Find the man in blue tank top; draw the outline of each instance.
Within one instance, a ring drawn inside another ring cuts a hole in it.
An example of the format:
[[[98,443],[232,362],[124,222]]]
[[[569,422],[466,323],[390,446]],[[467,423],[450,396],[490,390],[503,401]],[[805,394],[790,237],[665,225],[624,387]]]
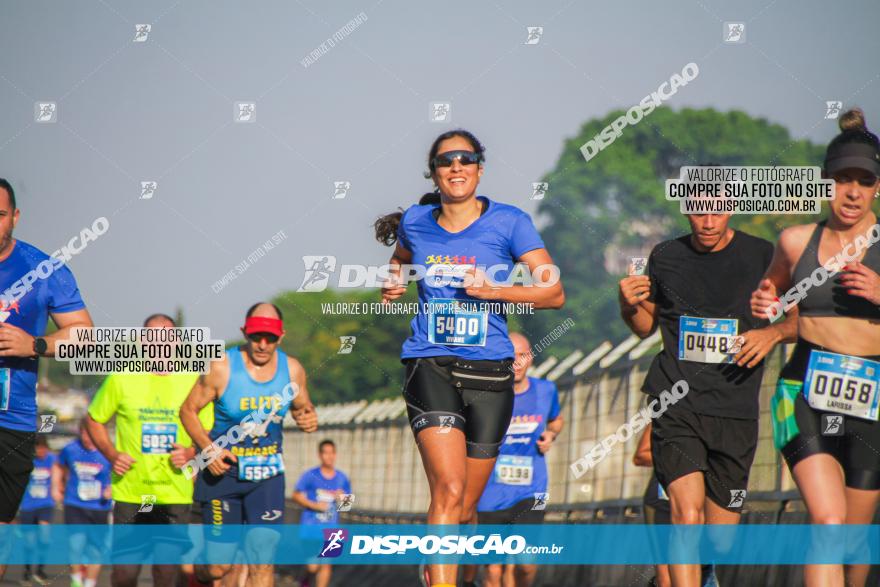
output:
[[[208,563],[196,565],[196,576],[205,582],[222,578],[230,572],[238,541],[222,530],[224,526],[236,524],[270,525],[283,523],[285,485],[282,452],[282,419],[290,411],[301,430],[311,432],[317,429],[317,417],[307,391],[305,371],[300,363],[278,349],[284,333],[281,311],[272,304],[259,302],[248,310],[242,331],[248,341],[243,346],[227,350],[225,360],[213,362],[208,373],[200,377],[180,411],[181,422],[201,452],[188,468],[199,470],[193,500],[201,502],[206,533]],[[264,530],[249,531],[245,538],[245,552],[248,563],[248,582],[255,587],[271,587],[274,582],[273,558],[279,535]],[[214,405],[214,425],[210,432],[206,431],[197,415],[211,401]]]
[[[31,245],[12,237],[20,216],[13,188],[5,179],[0,178],[0,454],[5,455],[0,472],[0,524],[7,524],[13,520],[29,482],[35,451],[34,445],[37,427],[36,387],[39,356],[54,356],[54,341],[66,339],[71,327],[92,327],[92,321],[82,299],[73,275],[60,256],[50,256]],[[52,319],[59,330],[45,336],[48,317]],[[5,565],[0,564],[0,580],[5,572]],[[9,542],[0,545],[0,552],[9,547]]]
[[[526,376],[534,358],[528,339],[520,333],[510,333],[510,339],[515,351],[514,372],[514,405],[511,419],[503,440],[493,473],[489,479],[477,506],[479,524],[539,524],[543,522],[548,495],[548,476],[545,455],[564,426],[556,384],[550,381]],[[537,565],[531,564],[501,565],[488,565],[482,585],[489,587],[514,584],[518,587],[532,585],[537,572]],[[466,566],[464,573],[464,583],[466,587],[474,584],[477,566]]]

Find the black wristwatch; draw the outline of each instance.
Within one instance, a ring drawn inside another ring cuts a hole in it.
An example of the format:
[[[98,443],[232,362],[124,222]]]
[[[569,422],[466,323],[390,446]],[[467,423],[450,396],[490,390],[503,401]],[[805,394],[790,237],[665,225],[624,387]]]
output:
[[[41,337],[34,337],[33,348],[34,353],[38,356],[43,356],[47,352],[48,348],[48,344],[45,338]]]

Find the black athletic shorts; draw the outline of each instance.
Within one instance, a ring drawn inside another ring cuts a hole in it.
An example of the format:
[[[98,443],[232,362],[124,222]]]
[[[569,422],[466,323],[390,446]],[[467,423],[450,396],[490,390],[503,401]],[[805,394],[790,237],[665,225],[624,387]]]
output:
[[[192,548],[186,524],[190,521],[190,504],[150,504],[146,506],[137,503],[115,502],[113,509],[113,523],[114,527],[113,552],[114,557],[120,556],[126,559],[118,564],[134,564],[138,557],[144,559],[152,553],[161,549],[163,553],[162,559],[167,559],[177,553],[181,555]],[[157,538],[156,543],[144,542],[143,535],[134,528],[138,525],[171,525],[176,527],[172,530],[163,531],[161,540]]]
[[[506,509],[494,511],[478,511],[478,524],[498,525],[521,524],[539,524],[543,523],[545,515],[545,511],[532,509],[535,504],[535,498],[526,498],[514,504],[510,507]]]
[[[30,479],[30,475],[34,467],[33,462],[35,455],[35,432],[25,432],[0,428],[0,522],[9,523],[13,521],[17,512]]]
[[[699,471],[704,473],[706,495],[720,506],[734,512],[740,512],[745,499],[750,469],[756,452],[758,436],[758,420],[720,417],[698,414],[679,406],[671,406],[664,414],[653,420],[651,445],[654,468],[658,481],[667,491],[671,483],[682,476]]]
[[[514,399],[512,361],[466,360],[453,356],[404,359],[406,377],[403,392],[412,431],[417,435],[424,429],[434,427],[459,429],[464,433],[467,444],[467,455],[472,458],[491,459],[497,456],[512,415]]]
[[[41,523],[51,523],[54,516],[54,506],[48,506],[46,507],[39,508],[32,510],[20,510],[18,514],[18,524],[33,525]]]
[[[109,523],[110,510],[100,510],[85,508],[73,505],[65,504],[63,517],[65,525],[105,525]]]
[[[842,435],[823,435],[822,414],[841,415],[830,412],[822,412],[811,407],[800,392],[795,399],[795,420],[799,433],[782,448],[781,452],[790,468],[806,458],[821,453],[832,455],[844,469],[846,486],[854,489],[871,490],[880,490],[880,422],[843,415]],[[827,350],[800,338],[791,357],[780,373],[780,378],[802,383],[805,377],[811,349]],[[865,358],[880,362],[880,356],[870,356]]]

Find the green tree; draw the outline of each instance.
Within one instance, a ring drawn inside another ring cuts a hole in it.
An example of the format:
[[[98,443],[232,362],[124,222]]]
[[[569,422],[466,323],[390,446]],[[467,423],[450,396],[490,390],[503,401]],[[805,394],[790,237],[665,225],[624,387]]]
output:
[[[630,333],[618,316],[617,283],[624,274],[629,253],[641,250],[645,257],[653,244],[688,232],[687,219],[678,212],[678,205],[664,198],[664,180],[678,176],[680,167],[710,162],[725,165],[821,165],[824,147],[793,138],[785,127],[736,111],[723,113],[710,109],[684,109],[678,112],[661,106],[637,125],[626,127],[621,136],[587,162],[579,148],[625,112],[619,109],[602,118],[587,121],[576,136],[567,140],[555,168],[542,179],[550,184],[547,196],[541,201],[538,211],[543,239],[561,272],[568,302],[562,312],[540,312],[522,318],[523,330],[536,341],[567,317],[575,319],[575,327],[547,351],[561,357],[577,347],[587,352],[607,338],[616,344]],[[732,226],[774,242],[781,228],[795,223],[815,221],[817,216],[765,215],[735,215]]]

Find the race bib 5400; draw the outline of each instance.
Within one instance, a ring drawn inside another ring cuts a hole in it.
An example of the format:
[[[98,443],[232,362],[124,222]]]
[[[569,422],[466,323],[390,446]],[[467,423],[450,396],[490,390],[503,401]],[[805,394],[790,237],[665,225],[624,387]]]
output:
[[[428,306],[428,340],[433,344],[467,346],[485,346],[486,342],[488,319],[488,311],[480,310],[475,306],[479,303],[453,299],[437,298],[429,301]]]

